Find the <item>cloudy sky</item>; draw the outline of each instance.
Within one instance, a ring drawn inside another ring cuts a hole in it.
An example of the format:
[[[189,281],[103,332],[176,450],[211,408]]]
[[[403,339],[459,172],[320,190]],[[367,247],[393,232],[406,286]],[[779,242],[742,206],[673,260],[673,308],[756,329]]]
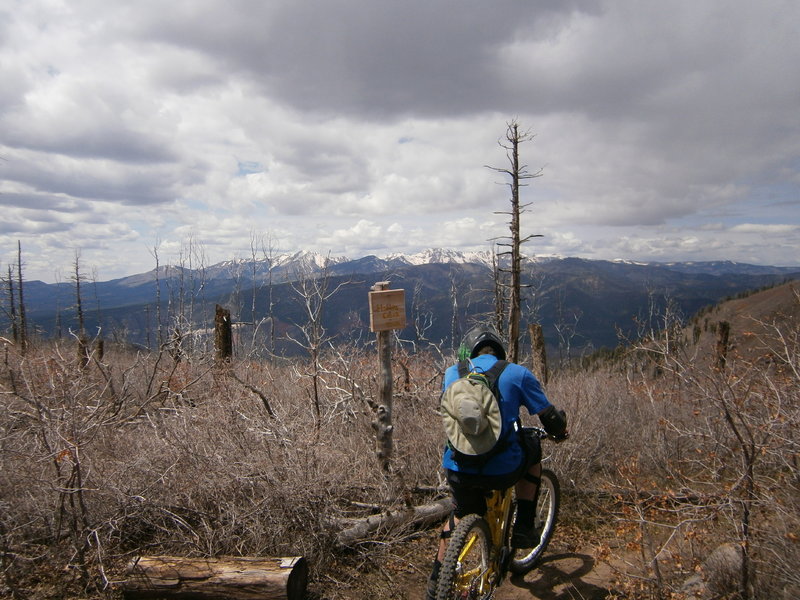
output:
[[[508,189],[505,178],[485,166],[507,167],[506,153],[498,143],[513,118],[534,137],[520,148],[529,173],[542,173],[523,190],[525,233],[543,235],[527,246],[527,253],[659,261],[728,259],[759,264],[800,265],[800,2],[793,0],[582,1],[578,0],[134,0],[0,0],[0,267],[14,261],[21,240],[27,279],[65,279],[78,252],[83,268],[102,281],[152,269],[156,253],[162,264],[193,254],[206,264],[249,254],[267,240],[280,251],[310,250],[353,257],[415,252],[431,247],[484,251],[507,230]]]

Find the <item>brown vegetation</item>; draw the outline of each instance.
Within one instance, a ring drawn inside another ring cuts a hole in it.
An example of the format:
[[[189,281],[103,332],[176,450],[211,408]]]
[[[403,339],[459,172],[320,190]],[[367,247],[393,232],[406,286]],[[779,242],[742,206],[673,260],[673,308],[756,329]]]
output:
[[[443,495],[439,458],[441,438],[437,406],[443,360],[435,356],[394,351],[402,383],[395,384],[393,467],[387,472],[377,457],[372,423],[377,381],[375,357],[362,349],[338,347],[320,353],[314,379],[299,363],[281,360],[214,364],[213,356],[184,357],[179,363],[166,353],[140,354],[107,344],[102,362],[94,355],[84,367],[71,348],[55,344],[31,344],[24,355],[8,342],[0,366],[0,595],[23,598],[114,596],[128,560],[137,555],[211,556],[306,556],[310,565],[314,596],[354,598],[350,582],[374,574],[384,585],[370,587],[370,597],[414,597],[421,591],[433,545],[419,544],[413,562],[400,549],[414,532],[377,530],[371,539],[344,550],[336,538],[347,519],[434,501]],[[653,598],[695,597],[685,581],[698,574],[713,580],[719,597],[795,598],[800,585],[795,567],[800,561],[800,440],[797,429],[800,422],[800,299],[787,287],[790,304],[746,329],[729,315],[731,341],[724,370],[701,358],[713,351],[668,327],[642,340],[612,364],[591,371],[554,373],[547,394],[569,412],[571,440],[554,448],[547,462],[559,474],[567,501],[560,542],[592,542],[594,558],[614,566],[615,578],[607,582],[606,597]],[[703,572],[719,568],[704,560],[723,544],[732,544],[742,558],[728,578]],[[415,565],[413,589],[387,572],[388,557],[400,554]],[[742,352],[753,330],[758,339],[753,352]]]

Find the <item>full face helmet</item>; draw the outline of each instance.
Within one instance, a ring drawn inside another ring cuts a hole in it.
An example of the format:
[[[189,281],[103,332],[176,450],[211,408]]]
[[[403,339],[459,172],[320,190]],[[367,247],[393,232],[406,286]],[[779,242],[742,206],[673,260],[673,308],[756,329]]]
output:
[[[478,355],[479,351],[486,346],[490,346],[499,360],[506,360],[506,352],[503,344],[499,336],[490,327],[477,327],[468,332],[465,336],[458,351],[458,360],[464,360],[474,358]]]

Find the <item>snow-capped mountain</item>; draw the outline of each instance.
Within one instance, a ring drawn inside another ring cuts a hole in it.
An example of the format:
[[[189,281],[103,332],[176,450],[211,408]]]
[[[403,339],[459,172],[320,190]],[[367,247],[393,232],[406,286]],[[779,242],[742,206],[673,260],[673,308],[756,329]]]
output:
[[[277,275],[290,277],[302,273],[313,273],[322,271],[326,267],[339,274],[349,271],[372,272],[407,266],[416,266],[428,264],[477,264],[492,267],[492,255],[490,251],[468,252],[438,248],[431,248],[417,253],[408,255],[396,253],[390,254],[382,258],[373,255],[354,259],[341,256],[325,255],[310,251],[301,251],[294,253],[284,253],[269,257],[237,259],[218,263],[204,269],[205,275],[210,278],[245,279],[262,279],[268,275],[271,268],[273,277]]]
[[[440,248],[430,248],[414,254],[409,255],[399,254],[391,254],[386,257],[387,261],[399,262],[410,265],[435,264],[435,263],[452,264],[476,263],[488,266],[492,265],[492,254],[490,251],[464,252]]]
[[[367,274],[384,272],[399,268],[435,264],[474,264],[491,270],[493,263],[492,252],[488,250],[478,251],[463,251],[439,248],[430,248],[414,254],[391,253],[383,257],[371,255],[355,259],[310,251],[303,251],[250,258],[240,258],[220,262],[210,266],[181,265],[177,266],[161,265],[159,269],[117,280],[121,286],[133,287],[159,279],[172,279],[212,281],[265,281],[271,277],[273,281],[288,281],[303,275],[316,275],[327,267],[333,275]],[[691,274],[757,274],[789,272],[793,269],[740,264],[728,261],[689,262],[683,263],[652,263],[618,259],[608,263],[633,267],[656,267]],[[527,264],[544,265],[553,261],[564,261],[564,256],[538,256],[526,257]],[[506,262],[508,256],[500,256],[501,265]]]

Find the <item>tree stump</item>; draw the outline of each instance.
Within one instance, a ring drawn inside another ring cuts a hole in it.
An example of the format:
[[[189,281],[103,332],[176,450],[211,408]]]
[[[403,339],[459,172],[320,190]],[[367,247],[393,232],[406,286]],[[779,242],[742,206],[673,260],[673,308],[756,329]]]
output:
[[[537,375],[543,385],[548,385],[549,376],[546,352],[546,346],[542,326],[538,323],[534,323],[528,325],[529,334],[531,339],[532,353],[532,372]]]
[[[155,556],[135,558],[128,567],[128,579],[121,585],[125,599],[140,600],[156,598],[194,600],[301,600],[305,595],[308,578],[308,568],[306,560],[301,557],[272,558],[232,557],[208,558],[188,558],[168,556]]]

